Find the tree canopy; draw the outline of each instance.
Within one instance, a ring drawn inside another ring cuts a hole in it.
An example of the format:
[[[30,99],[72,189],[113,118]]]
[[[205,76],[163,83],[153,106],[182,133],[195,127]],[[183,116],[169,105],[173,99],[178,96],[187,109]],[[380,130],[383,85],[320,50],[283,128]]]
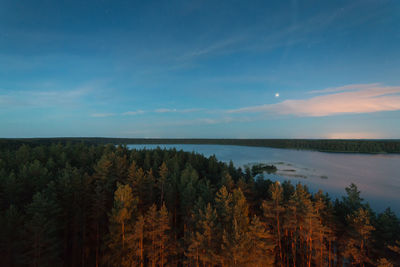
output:
[[[342,266],[347,263],[356,266],[398,266],[400,262],[400,221],[390,208],[381,213],[375,213],[363,199],[356,185],[352,184],[345,190],[346,197],[333,200],[321,191],[312,194],[305,185],[273,182],[251,172],[220,162],[215,158],[171,149],[131,150],[125,146],[105,145],[91,145],[84,143],[52,143],[40,145],[3,146],[0,150],[0,266]]]

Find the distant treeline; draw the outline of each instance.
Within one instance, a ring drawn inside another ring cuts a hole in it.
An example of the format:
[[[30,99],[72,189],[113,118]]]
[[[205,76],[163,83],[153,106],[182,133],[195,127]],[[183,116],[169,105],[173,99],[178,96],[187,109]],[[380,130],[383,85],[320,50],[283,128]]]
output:
[[[363,201],[357,188],[354,184],[347,188],[345,198],[333,200],[321,191],[313,194],[302,184],[293,185],[289,182],[280,183],[265,179],[260,175],[254,176],[250,168],[235,168],[232,162],[227,164],[218,161],[215,156],[207,158],[199,154],[180,151],[175,149],[131,150],[125,146],[105,145],[92,145],[70,142],[65,145],[58,143],[47,145],[30,146],[23,144],[18,147],[0,149],[0,266],[41,266],[113,266],[117,267],[148,266],[205,266],[209,267],[304,266],[366,266],[389,267],[400,266],[400,221],[390,208],[377,214]]]
[[[152,144],[205,144],[228,145],[253,146],[261,147],[282,148],[293,149],[312,150],[326,152],[364,153],[400,153],[400,139],[376,140],[353,140],[331,139],[186,139],[178,139],[140,138],[100,138],[96,137],[90,138],[80,137],[82,138],[37,138],[15,139],[0,139],[0,148],[5,146],[10,147],[17,147],[22,144],[33,145],[42,145],[58,142],[65,144],[68,142],[82,142],[90,144]]]

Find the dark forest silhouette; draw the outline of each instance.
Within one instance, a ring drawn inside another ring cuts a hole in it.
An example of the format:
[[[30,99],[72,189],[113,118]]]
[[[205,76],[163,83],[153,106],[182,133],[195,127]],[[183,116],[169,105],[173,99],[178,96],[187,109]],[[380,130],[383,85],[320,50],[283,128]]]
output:
[[[69,143],[79,143],[83,142],[89,144],[113,144],[117,145],[140,144],[204,144],[227,145],[252,146],[262,147],[281,148],[296,149],[311,150],[327,152],[362,153],[400,153],[400,140],[393,139],[371,140],[362,139],[358,140],[344,139],[219,139],[183,138],[111,138],[89,137],[84,137],[70,138],[65,137],[61,138],[18,138],[0,139],[0,148],[13,146],[18,147],[23,144],[32,145],[47,145],[55,142],[64,144]]]

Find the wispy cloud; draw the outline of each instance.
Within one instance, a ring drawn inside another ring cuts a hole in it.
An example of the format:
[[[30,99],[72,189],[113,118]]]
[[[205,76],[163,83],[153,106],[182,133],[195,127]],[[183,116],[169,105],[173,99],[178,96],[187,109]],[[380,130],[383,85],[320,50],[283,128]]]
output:
[[[266,114],[271,115],[292,115],[302,117],[318,117],[345,114],[370,113],[376,112],[400,110],[400,86],[385,86],[378,83],[373,83],[369,84],[355,84],[306,92],[306,94],[323,94],[304,99],[290,99],[277,103],[245,107],[231,110],[214,110],[195,108],[190,109],[162,108],[151,110],[141,110],[129,111],[121,113],[112,113],[102,112],[91,114],[90,117],[97,117],[124,116],[156,113],[157,114],[166,114],[173,113],[180,114],[196,112],[200,114],[213,114],[217,116],[216,118],[199,118],[188,121],[179,120],[172,123],[183,124],[214,124],[227,123],[241,121],[248,121],[250,118],[242,118],[237,114],[252,113],[257,113],[261,116],[251,116],[251,121],[262,119]],[[231,114],[229,118],[225,116]],[[0,104],[2,100],[0,97]]]
[[[135,115],[143,114],[146,112],[142,110],[138,110],[136,111],[128,111],[121,114],[122,115],[126,116]]]
[[[320,90],[313,90],[306,93],[309,94],[321,94],[328,93],[345,91],[349,91],[359,89],[368,89],[366,88],[377,87],[381,85],[378,83],[373,83],[371,84],[354,84],[337,87],[328,88]]]
[[[185,61],[194,59],[199,57],[206,56],[210,54],[219,53],[226,53],[226,51],[232,49],[232,46],[242,42],[248,38],[249,37],[247,37],[243,35],[235,35],[237,36],[232,36],[225,39],[221,39],[216,41],[213,43],[206,45],[202,47],[195,48],[191,51],[189,51],[183,55],[177,58],[180,62],[180,60]]]
[[[113,113],[94,113],[89,116],[99,118],[108,117],[114,116],[117,114]]]
[[[155,109],[154,112],[157,113],[187,113],[198,112],[203,110],[205,109],[197,108],[185,109],[167,108],[161,108],[159,109]]]
[[[343,17],[351,15],[353,11],[359,9],[363,2],[350,3],[332,11],[321,13],[303,20],[297,20],[291,23],[289,18],[278,27],[273,27],[275,21],[283,18],[289,14],[275,14],[277,17],[266,17],[265,20],[256,24],[251,24],[244,26],[238,30],[217,37],[213,36],[212,41],[200,41],[175,59],[179,61],[192,61],[203,57],[236,53],[242,51],[256,51],[256,52],[273,50],[282,47],[286,47],[302,43],[310,44],[318,41],[318,34],[325,30]],[[355,26],[361,23],[371,17],[368,15],[363,15],[358,18],[353,20],[353,24],[344,24],[344,29]]]
[[[166,113],[177,112],[177,109],[161,108],[159,109],[154,110],[154,112],[159,113]]]
[[[157,123],[157,126],[165,127],[178,126],[187,126],[204,125],[208,125],[223,124],[233,122],[242,121],[241,119],[230,117],[222,117],[218,118],[205,118],[187,119],[183,119],[170,121],[165,121]],[[146,125],[146,127],[154,126],[154,124],[148,124],[150,125]]]
[[[357,113],[368,113],[384,111],[391,111],[400,110],[400,86],[380,86],[376,84],[357,86],[350,89],[350,86],[346,87],[330,88],[319,92],[334,92],[346,90],[352,90],[313,97],[308,99],[294,100],[286,100],[280,103],[246,107],[228,111],[228,113],[272,113],[284,115],[307,116],[313,117]]]
[[[3,90],[3,92],[0,91],[0,107],[4,106],[5,107],[48,107],[64,105],[75,105],[79,99],[89,94],[93,90],[93,86],[85,85],[74,89],[68,90],[51,90],[39,91],[35,90],[7,91]]]
[[[144,110],[128,111],[120,113],[109,113],[105,112],[105,113],[102,112],[90,114],[91,117],[100,117],[119,116],[132,116],[145,114],[154,113],[187,113],[198,112],[204,110],[204,109],[197,108],[187,109],[166,108],[159,108],[161,109],[149,110]],[[0,104],[2,100],[0,97]]]

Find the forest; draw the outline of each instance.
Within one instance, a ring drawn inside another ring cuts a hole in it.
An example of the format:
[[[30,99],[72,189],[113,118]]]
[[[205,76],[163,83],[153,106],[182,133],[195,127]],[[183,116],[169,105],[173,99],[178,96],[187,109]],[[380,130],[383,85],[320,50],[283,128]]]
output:
[[[222,163],[214,156],[207,158],[199,154],[158,148],[153,150],[131,150],[123,145],[90,144],[83,142],[20,142],[2,140],[0,148],[0,266],[203,266],[280,266],[376,266],[381,267],[400,266],[400,218],[389,208],[377,214],[362,198],[357,186],[353,184],[344,189],[345,196],[340,199],[333,199],[322,191],[311,193],[306,186],[299,184],[273,182],[258,175],[254,176],[249,168],[237,168],[231,163]]]
[[[187,138],[183,139],[135,138],[111,138],[89,137],[80,137],[78,138],[34,138],[0,139],[0,148],[13,146],[18,147],[23,144],[30,145],[36,145],[40,144],[44,145],[59,142],[65,144],[68,142],[77,143],[83,142],[89,144],[113,144],[117,145],[138,144],[202,144],[225,145],[253,146],[264,147],[309,150],[325,152],[356,153],[400,153],[400,140],[392,139],[372,140],[360,139],[362,140],[326,139],[189,139]]]

